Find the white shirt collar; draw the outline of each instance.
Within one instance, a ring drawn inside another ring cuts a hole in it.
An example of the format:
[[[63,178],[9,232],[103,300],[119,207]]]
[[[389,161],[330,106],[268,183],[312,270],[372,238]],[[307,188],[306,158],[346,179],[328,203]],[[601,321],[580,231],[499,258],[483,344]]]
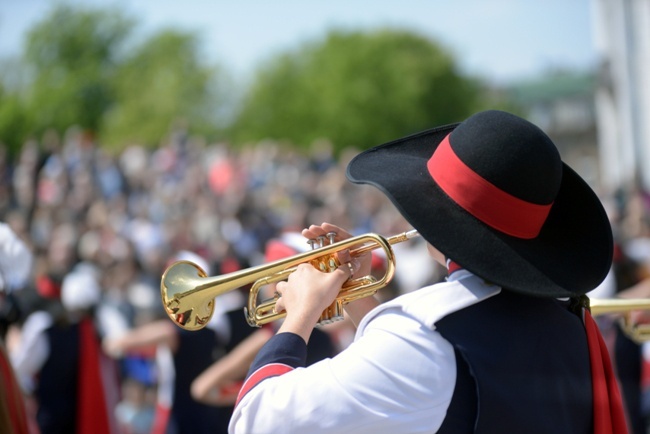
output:
[[[374,317],[388,310],[398,310],[419,320],[428,327],[433,328],[436,322],[447,315],[482,301],[500,293],[501,287],[488,283],[481,278],[464,269],[459,269],[450,275],[446,282],[434,284],[401,296],[382,304],[374,309],[365,316],[359,325],[357,336],[361,335],[364,328]]]

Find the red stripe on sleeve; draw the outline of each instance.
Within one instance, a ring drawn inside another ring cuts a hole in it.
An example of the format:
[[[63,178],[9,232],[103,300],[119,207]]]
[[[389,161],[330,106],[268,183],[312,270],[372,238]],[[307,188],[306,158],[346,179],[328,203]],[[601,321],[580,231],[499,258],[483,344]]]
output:
[[[260,368],[247,378],[242,387],[238,395],[235,406],[239,404],[240,400],[252,389],[258,384],[264,380],[271,377],[282,375],[293,370],[294,368],[288,365],[276,363],[271,363]]]

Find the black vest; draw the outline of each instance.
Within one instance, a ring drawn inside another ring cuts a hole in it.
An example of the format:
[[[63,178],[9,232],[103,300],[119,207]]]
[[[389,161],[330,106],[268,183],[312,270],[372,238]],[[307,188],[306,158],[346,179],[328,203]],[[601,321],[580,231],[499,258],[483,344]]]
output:
[[[74,433],[76,424],[78,371],[79,367],[79,324],[63,325],[57,325],[49,327],[45,332],[49,345],[49,352],[48,357],[39,374],[35,395],[38,401],[38,408],[36,418],[42,434]]]
[[[436,323],[437,330],[454,346],[458,371],[458,379],[447,415],[438,433],[525,434],[582,434],[593,433],[593,409],[590,364],[585,330],[580,318],[571,312],[560,301],[524,296],[503,290],[499,295],[451,314]]]
[[[215,361],[214,352],[217,348],[217,340],[216,335],[209,327],[196,331],[178,330],[179,345],[173,357],[175,371],[174,394],[171,415],[171,432],[179,434],[191,433],[195,434],[220,433],[219,428],[225,425],[222,408],[202,404],[192,398],[190,392],[191,382]]]

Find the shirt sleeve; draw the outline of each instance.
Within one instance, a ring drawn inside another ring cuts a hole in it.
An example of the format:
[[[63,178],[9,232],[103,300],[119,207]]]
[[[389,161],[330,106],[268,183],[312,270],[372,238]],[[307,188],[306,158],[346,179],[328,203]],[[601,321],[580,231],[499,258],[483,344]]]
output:
[[[22,329],[22,334],[19,346],[11,354],[11,361],[21,388],[28,393],[33,393],[35,386],[35,378],[47,359],[50,350],[48,340],[45,331],[52,323],[52,319],[50,315],[44,312],[35,312],[28,317]]]
[[[296,368],[305,366],[307,355],[307,346],[302,337],[292,333],[279,333],[270,338],[262,348],[252,363],[246,378],[237,398],[236,406],[246,394],[263,381],[269,378],[284,374]]]
[[[291,433],[352,432],[362,434],[435,432],[441,425],[453,393],[456,376],[455,361],[453,347],[439,333],[426,327],[420,322],[396,309],[388,309],[374,319],[365,329],[364,334],[336,357],[321,361],[307,368],[291,366],[291,362],[285,364],[285,370],[263,378],[243,394],[234,411],[230,425],[230,433]],[[283,352],[294,353],[297,343],[287,332],[284,342],[276,342]],[[255,368],[254,373],[278,361],[261,354],[265,361]]]

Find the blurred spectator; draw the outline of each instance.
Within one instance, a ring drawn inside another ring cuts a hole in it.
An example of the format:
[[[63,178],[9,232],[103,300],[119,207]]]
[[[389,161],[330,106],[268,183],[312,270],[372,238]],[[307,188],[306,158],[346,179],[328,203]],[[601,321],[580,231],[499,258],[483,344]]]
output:
[[[24,391],[33,397],[37,405],[36,418],[41,434],[70,432],[118,433],[111,409],[117,404],[119,382],[116,367],[102,353],[98,337],[109,328],[120,326],[114,321],[109,324],[99,324],[99,317],[95,315],[101,296],[97,272],[91,265],[80,263],[64,277],[60,290],[60,306],[64,308],[36,311],[29,315],[24,325],[21,340],[12,355],[12,361]],[[54,286],[50,295],[56,298],[57,292]],[[53,298],[52,304],[58,305],[59,300]]]
[[[629,191],[619,190],[616,195],[616,206],[610,216],[615,235],[614,257],[610,273],[602,284],[587,295],[593,298],[650,298],[650,238],[647,204],[641,191],[634,189]],[[630,434],[644,434],[648,432],[650,420],[650,392],[649,387],[650,361],[644,348],[648,348],[649,343],[640,343],[633,340],[621,326],[619,314],[597,316],[597,322],[607,345],[620,385],[627,416]],[[640,312],[633,312],[635,324],[641,321]]]
[[[154,417],[150,421],[149,431],[154,434],[215,433],[226,433],[231,410],[227,408],[216,409],[197,402],[190,395],[190,384],[196,377],[219,357],[228,351],[254,330],[245,325],[241,309],[244,301],[239,292],[229,292],[215,299],[215,311],[209,325],[199,331],[189,331],[179,328],[166,316],[144,323],[121,335],[105,339],[103,345],[107,352],[117,358],[129,358],[144,352],[154,353],[158,390]],[[125,385],[129,393],[121,403],[118,412],[122,425],[134,430],[139,428],[134,425],[145,423],[146,417],[135,420],[135,416],[146,416],[149,410],[142,408],[143,402],[141,397],[147,390],[127,373]],[[172,260],[189,260],[209,274],[210,268],[205,260],[193,252],[181,251]],[[237,309],[238,316],[229,316],[227,311]]]
[[[118,404],[115,410],[117,419],[123,433],[128,434],[149,434],[154,423],[155,413],[155,399],[152,395],[152,389],[144,386],[136,379],[127,377],[123,380],[122,389],[122,399]]]
[[[0,340],[4,342],[8,330],[11,325],[18,322],[20,315],[20,308],[16,299],[15,292],[24,288],[29,280],[32,264],[32,255],[25,243],[20,239],[6,223],[0,223]]]
[[[17,321],[19,314],[13,293],[23,288],[27,282],[31,270],[32,258],[31,253],[25,244],[12,230],[6,223],[0,223],[0,324],[1,328],[0,345],[0,432],[10,434],[27,434],[29,430],[29,424],[24,400],[5,347],[5,337],[10,326]]]

